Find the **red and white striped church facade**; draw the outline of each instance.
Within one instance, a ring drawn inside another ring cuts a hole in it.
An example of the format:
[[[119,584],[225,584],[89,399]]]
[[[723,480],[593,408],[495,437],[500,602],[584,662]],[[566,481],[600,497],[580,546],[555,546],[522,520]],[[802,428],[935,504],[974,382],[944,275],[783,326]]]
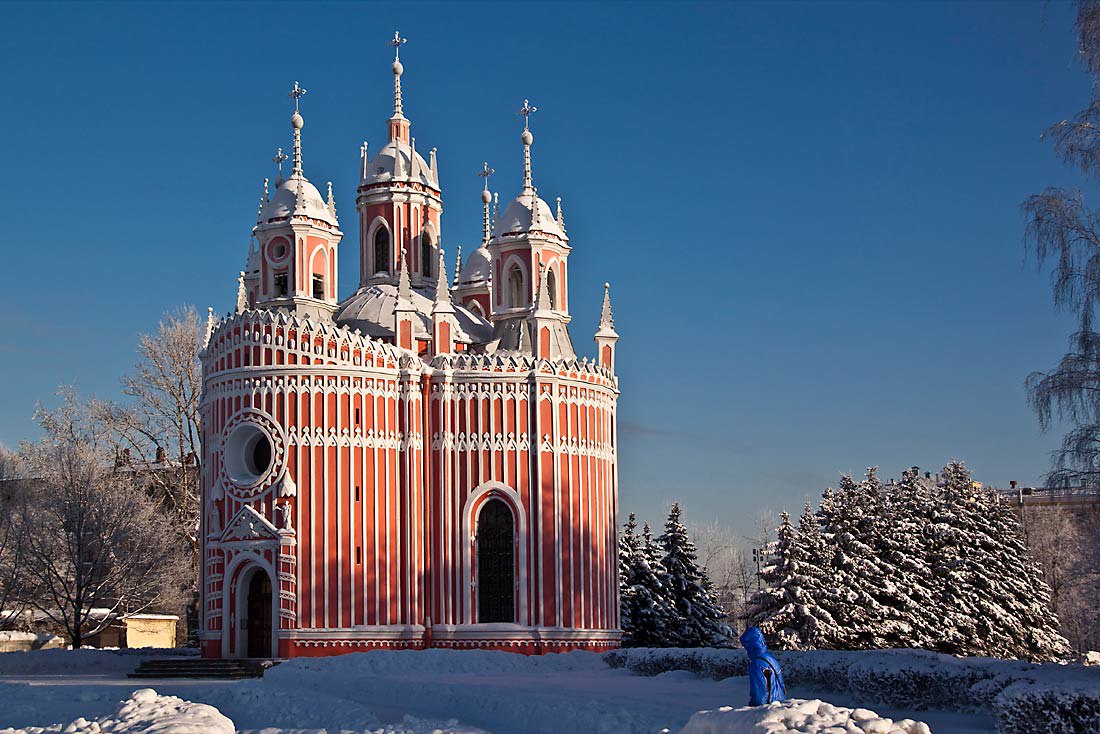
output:
[[[569,243],[559,201],[553,212],[532,183],[532,133],[523,125],[523,188],[503,212],[491,204],[486,165],[481,243],[449,281],[440,244],[442,203],[435,149],[424,160],[402,111],[401,61],[394,59],[394,113],[388,121],[388,141],[374,155],[362,144],[358,193],[360,288],[342,301],[336,295],[338,245],[342,238],[331,188],[324,198],[303,174],[299,85],[295,84],[293,171],[264,192],[245,271],[240,273],[237,312],[209,323],[203,363],[202,651],[205,657],[289,657],[339,654],[378,648],[491,648],[530,653],[617,647],[619,640],[617,564],[617,466],[615,334],[606,285],[595,359],[577,358],[568,331]],[[524,102],[525,121],[535,109]]]

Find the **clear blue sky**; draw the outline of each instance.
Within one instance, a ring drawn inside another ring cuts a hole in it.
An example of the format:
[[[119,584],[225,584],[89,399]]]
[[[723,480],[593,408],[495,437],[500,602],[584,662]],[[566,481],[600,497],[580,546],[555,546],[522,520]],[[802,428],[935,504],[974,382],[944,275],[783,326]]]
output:
[[[420,148],[438,147],[445,206],[443,246],[476,246],[480,230],[478,169],[485,159],[498,170],[491,184],[508,201],[521,186],[518,108],[525,96],[541,109],[533,118],[535,180],[544,198],[563,197],[571,244],[572,335],[582,352],[591,354],[603,280],[610,280],[620,344],[621,505],[657,523],[669,499],[682,500],[689,520],[717,518],[744,532],[761,508],[795,509],[845,472],[878,463],[887,477],[912,464],[934,467],[962,457],[986,483],[1037,482],[1058,436],[1040,434],[1021,387],[1030,370],[1050,368],[1061,354],[1071,322],[1051,309],[1048,279],[1022,261],[1020,201],[1047,185],[1079,183],[1038,138],[1043,128],[1085,106],[1089,83],[1074,58],[1073,6],[1052,3],[882,4],[326,4],[5,4],[4,8],[2,157],[0,441],[11,446],[33,434],[33,406],[64,382],[109,398],[134,357],[135,336],[177,303],[230,310],[263,177],[272,175],[273,150],[290,142],[288,89],[296,79],[310,91],[303,101],[305,172],[320,187],[331,178],[346,233],[339,280],[346,295],[356,283],[354,198],[360,141],[382,144],[393,91],[387,40],[398,27],[405,36],[405,108]]]

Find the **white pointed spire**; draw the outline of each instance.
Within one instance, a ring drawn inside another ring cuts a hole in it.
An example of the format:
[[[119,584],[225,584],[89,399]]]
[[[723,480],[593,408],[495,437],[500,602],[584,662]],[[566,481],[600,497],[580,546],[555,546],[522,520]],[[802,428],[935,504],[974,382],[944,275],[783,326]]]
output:
[[[410,154],[409,177],[415,179],[417,178],[419,173],[418,168],[416,149],[415,142],[415,137],[410,137]]]
[[[401,79],[403,68],[399,58],[399,52],[400,46],[406,43],[408,39],[401,37],[399,32],[395,31],[393,39],[389,42],[395,51],[395,57],[392,68],[394,75],[394,118],[403,118]]]
[[[429,153],[429,167],[430,179],[438,184],[437,148],[433,147]]]
[[[245,276],[245,272],[240,270],[238,278],[238,287],[236,309],[237,313],[243,313],[248,307],[248,302],[247,293],[244,282]]]
[[[335,203],[333,194],[332,181],[327,181],[327,207],[335,219],[336,213]]]
[[[269,179],[265,178],[263,184],[257,216],[258,224],[260,221],[262,212],[269,199],[269,191],[268,187],[269,183]],[[251,251],[251,244],[250,249]]]
[[[361,155],[361,179],[367,178],[369,161],[368,156],[368,145],[367,141],[363,141],[360,151]]]
[[[494,223],[499,220],[499,193],[494,191],[493,198],[493,219]]]
[[[550,311],[551,307],[546,276],[546,268],[545,264],[540,263],[539,268],[539,281],[537,299],[537,311]]]
[[[400,268],[398,290],[398,304],[407,303],[411,304],[412,299],[410,279],[407,264],[407,253],[403,247],[400,252]]]
[[[496,171],[488,166],[487,162],[483,162],[483,169],[477,174],[484,178],[484,188],[481,196],[483,204],[483,243],[488,241],[491,237],[490,209],[489,209],[492,196],[488,187],[489,177]]]
[[[531,229],[539,229],[541,224],[540,219],[540,214],[539,205],[540,201],[537,194],[537,188],[532,187],[531,207],[532,219]]]
[[[444,250],[440,248],[439,253],[438,270],[434,305],[432,311],[434,313],[442,311],[453,311],[445,267]]]
[[[203,350],[209,345],[210,339],[217,323],[217,321],[214,315],[214,311],[212,307],[208,307],[208,317],[206,322],[205,331],[203,342]]]
[[[462,249],[460,244],[456,248],[457,252],[456,257],[456,264],[454,273],[453,286],[451,287],[458,287],[459,277],[462,265]]]
[[[299,107],[299,99],[306,94],[307,90],[299,86],[299,82],[295,80],[293,90],[287,95],[295,100],[295,110],[291,118],[291,123],[294,130],[294,142],[292,175],[297,174],[302,175],[302,162],[301,129],[304,124],[304,120],[300,114]]]
[[[605,282],[604,286],[605,290],[599,326],[596,337],[618,338],[618,335],[614,328],[614,324],[611,307],[609,293],[609,283]]]
[[[524,171],[523,188],[525,194],[533,191],[532,176],[531,153],[531,146],[533,142],[533,136],[529,129],[529,119],[531,114],[537,112],[538,108],[529,104],[529,100],[525,99],[523,105],[517,113],[523,116],[525,120],[525,127],[521,137],[524,149]]]
[[[277,172],[276,187],[283,181],[282,168],[282,163],[289,159],[283,152],[282,148],[278,147],[276,156],[271,161],[277,165]]]
[[[565,227],[562,208],[561,201],[561,197],[556,197],[556,219],[558,227],[565,233]]]

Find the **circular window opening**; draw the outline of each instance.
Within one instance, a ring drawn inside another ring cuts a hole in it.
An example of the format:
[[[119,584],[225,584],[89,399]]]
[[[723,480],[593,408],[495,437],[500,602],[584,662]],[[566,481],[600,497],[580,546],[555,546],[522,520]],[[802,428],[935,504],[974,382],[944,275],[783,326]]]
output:
[[[272,249],[272,254],[273,258],[277,260],[281,260],[286,254],[287,248],[285,244],[280,242],[274,245]]]
[[[243,424],[234,429],[226,442],[223,459],[230,479],[238,485],[250,485],[256,483],[269,468],[272,462],[272,446],[267,434],[253,424]]]

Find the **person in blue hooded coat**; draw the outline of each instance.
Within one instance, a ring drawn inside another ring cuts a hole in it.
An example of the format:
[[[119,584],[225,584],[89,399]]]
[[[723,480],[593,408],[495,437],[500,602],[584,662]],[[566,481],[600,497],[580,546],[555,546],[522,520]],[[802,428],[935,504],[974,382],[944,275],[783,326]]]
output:
[[[748,674],[750,687],[750,706],[757,706],[786,700],[786,689],[780,666],[774,657],[768,652],[763,634],[757,627],[751,626],[740,637],[740,641],[749,658]]]

